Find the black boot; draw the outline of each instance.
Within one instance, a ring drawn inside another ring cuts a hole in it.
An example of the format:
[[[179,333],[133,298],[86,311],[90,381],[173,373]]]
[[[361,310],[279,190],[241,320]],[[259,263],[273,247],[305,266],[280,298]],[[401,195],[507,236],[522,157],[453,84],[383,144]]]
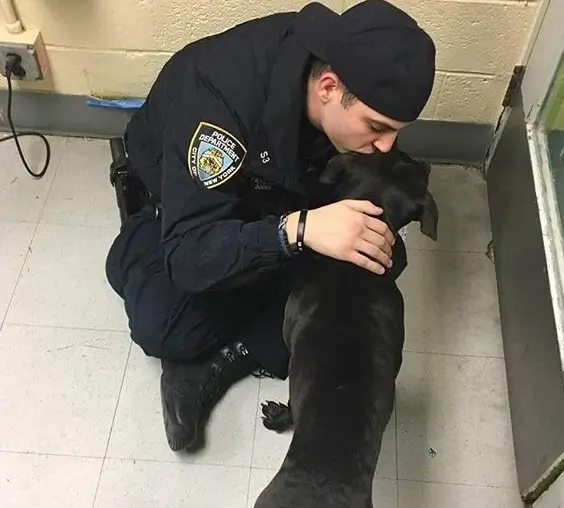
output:
[[[166,436],[170,448],[174,451],[197,448],[201,444],[203,427],[210,411],[232,384],[250,374],[257,366],[244,345],[238,342],[225,347],[218,353],[205,362],[199,363],[178,363],[166,360],[162,360],[161,393],[161,399]]]

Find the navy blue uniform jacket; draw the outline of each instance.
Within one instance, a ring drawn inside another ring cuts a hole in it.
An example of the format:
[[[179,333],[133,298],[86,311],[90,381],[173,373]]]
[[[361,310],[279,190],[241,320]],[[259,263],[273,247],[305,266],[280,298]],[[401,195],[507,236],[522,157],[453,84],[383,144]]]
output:
[[[126,134],[127,151],[133,166],[162,207],[162,237],[166,270],[175,285],[191,294],[240,286],[277,271],[286,262],[276,232],[281,213],[315,204],[316,176],[335,152],[325,135],[310,125],[305,116],[305,94],[311,56],[294,35],[294,22],[299,13],[282,13],[247,22],[219,34],[194,42],[176,53],[162,69],[143,106],[130,121]]]

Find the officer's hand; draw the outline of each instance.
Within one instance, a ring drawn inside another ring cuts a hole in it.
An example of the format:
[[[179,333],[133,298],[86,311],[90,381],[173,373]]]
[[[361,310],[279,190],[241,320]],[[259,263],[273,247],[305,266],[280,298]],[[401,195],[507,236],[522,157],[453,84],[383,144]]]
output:
[[[350,262],[378,274],[384,274],[385,268],[392,267],[391,254],[395,239],[387,224],[375,217],[382,214],[383,210],[368,201],[352,200],[344,200],[308,212],[304,236],[304,242],[307,247],[321,254],[337,259]],[[299,213],[289,214],[287,225],[287,230],[290,241],[295,241],[297,233],[297,225]]]

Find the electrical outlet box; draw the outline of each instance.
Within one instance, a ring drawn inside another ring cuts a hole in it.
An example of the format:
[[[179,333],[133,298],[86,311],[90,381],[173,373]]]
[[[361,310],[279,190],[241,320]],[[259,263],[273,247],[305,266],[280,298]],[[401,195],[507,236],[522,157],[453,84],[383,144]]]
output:
[[[11,34],[4,30],[0,31],[0,74],[5,75],[5,67],[8,54],[16,54],[20,56],[22,60],[21,65],[25,71],[25,76],[21,77],[12,74],[11,78],[14,80],[35,81],[45,79],[48,71],[48,64],[45,49],[41,35],[39,31],[34,29],[28,29],[19,34]]]

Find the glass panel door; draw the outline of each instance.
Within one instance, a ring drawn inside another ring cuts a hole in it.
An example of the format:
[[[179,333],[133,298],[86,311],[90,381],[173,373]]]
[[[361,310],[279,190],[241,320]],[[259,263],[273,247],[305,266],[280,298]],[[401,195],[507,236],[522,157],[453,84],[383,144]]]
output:
[[[564,58],[562,58],[542,113],[540,125],[546,140],[547,157],[550,167],[550,171],[553,178],[555,189],[555,194],[558,204],[561,225],[564,221]]]
[[[527,126],[530,140],[533,173],[538,204],[549,279],[562,364],[564,369],[564,203],[564,53],[562,51],[559,64],[555,71],[545,100],[542,102],[537,120]]]

